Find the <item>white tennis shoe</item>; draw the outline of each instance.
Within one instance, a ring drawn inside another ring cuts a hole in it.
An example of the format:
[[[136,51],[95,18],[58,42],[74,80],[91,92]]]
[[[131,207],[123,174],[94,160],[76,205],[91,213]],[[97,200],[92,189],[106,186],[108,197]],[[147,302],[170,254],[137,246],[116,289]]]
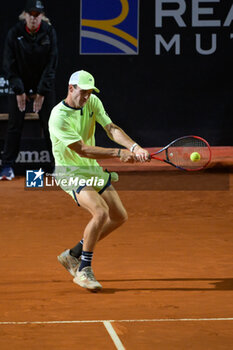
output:
[[[80,267],[81,260],[81,256],[78,258],[74,257],[70,255],[70,249],[68,249],[66,250],[58,256],[57,257],[58,261],[66,268],[73,277],[75,277],[76,271],[78,271],[79,265]]]
[[[86,266],[88,267],[85,267],[80,271],[77,270],[75,278],[74,277],[73,282],[84,288],[88,289],[92,291],[97,291],[102,289],[102,285],[96,280],[93,272],[91,266]]]

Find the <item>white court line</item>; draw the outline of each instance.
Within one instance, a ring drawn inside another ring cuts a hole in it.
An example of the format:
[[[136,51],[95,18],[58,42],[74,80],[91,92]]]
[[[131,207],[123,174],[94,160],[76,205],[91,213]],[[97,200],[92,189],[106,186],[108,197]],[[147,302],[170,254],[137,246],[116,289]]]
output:
[[[0,325],[18,325],[37,324],[68,324],[89,323],[98,323],[111,322],[109,323],[116,322],[175,322],[204,321],[233,321],[233,317],[231,318],[195,318],[165,319],[145,319],[113,320],[77,320],[57,321],[16,321],[0,322]]]
[[[115,345],[117,349],[118,350],[125,350],[125,348],[121,342],[117,334],[109,321],[104,321],[103,323],[109,334]]]

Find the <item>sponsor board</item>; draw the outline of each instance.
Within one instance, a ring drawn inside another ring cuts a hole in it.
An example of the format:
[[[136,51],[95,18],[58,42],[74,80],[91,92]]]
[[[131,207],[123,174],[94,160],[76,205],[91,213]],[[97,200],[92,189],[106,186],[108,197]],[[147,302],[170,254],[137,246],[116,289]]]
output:
[[[139,50],[139,0],[81,0],[81,12],[80,44],[80,54],[94,54],[137,55]]]
[[[217,52],[218,48],[222,46],[221,41],[230,42],[233,37],[233,33],[231,29],[233,18],[233,6],[232,1],[226,2],[219,0],[155,0],[155,55],[163,55],[167,53],[171,55],[184,55],[186,50],[190,48],[194,52],[203,56],[211,55]],[[186,39],[189,35],[189,40]]]

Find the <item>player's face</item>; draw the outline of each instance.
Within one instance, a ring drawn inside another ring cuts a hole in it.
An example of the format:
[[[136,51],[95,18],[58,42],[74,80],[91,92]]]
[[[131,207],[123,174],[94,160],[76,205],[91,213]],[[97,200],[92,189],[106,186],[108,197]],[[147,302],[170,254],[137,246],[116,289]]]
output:
[[[37,29],[41,23],[41,22],[43,15],[43,14],[36,11],[31,11],[30,13],[26,13],[25,19],[26,21],[27,26],[29,29],[29,30],[33,31]]]
[[[84,106],[87,102],[90,97],[93,90],[92,89],[88,90],[84,90],[80,89],[77,85],[77,87],[73,87],[73,88],[71,91],[72,102],[73,102],[75,108],[80,108],[84,107]]]

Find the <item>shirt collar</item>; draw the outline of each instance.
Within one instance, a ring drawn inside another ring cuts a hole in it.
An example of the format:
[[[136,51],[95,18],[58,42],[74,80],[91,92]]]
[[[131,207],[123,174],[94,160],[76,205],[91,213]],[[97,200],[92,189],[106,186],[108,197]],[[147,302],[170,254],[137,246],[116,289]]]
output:
[[[81,115],[83,115],[83,108],[77,108],[69,106],[64,100],[62,101],[63,105],[64,105],[69,108],[73,109],[74,110],[81,110]]]

